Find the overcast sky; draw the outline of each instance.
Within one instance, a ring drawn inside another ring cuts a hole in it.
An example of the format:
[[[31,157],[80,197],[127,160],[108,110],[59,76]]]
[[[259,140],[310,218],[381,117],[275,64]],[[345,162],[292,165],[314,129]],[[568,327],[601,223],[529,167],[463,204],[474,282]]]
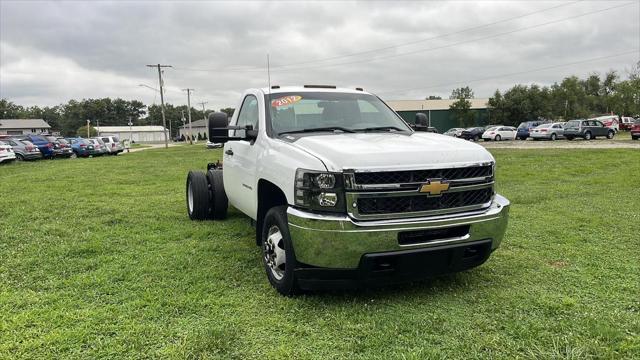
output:
[[[108,97],[140,100],[149,105],[161,101],[155,91],[138,85],[158,86],[157,72],[144,65],[159,63],[175,66],[165,71],[166,101],[175,104],[187,103],[181,88],[195,88],[191,104],[207,100],[207,108],[235,107],[240,93],[248,87],[263,87],[267,84],[266,53],[271,55],[271,84],[333,84],[350,87],[361,86],[385,99],[419,99],[429,95],[448,97],[454,87],[469,85],[478,97],[488,97],[497,89],[506,89],[517,83],[536,83],[548,85],[569,75],[584,76],[592,71],[605,72],[612,68],[623,73],[640,59],[640,1],[505,1],[399,2],[370,1],[348,2],[329,1],[215,2],[128,1],[106,2],[48,2],[0,0],[0,97],[25,105],[55,105],[73,99]]]

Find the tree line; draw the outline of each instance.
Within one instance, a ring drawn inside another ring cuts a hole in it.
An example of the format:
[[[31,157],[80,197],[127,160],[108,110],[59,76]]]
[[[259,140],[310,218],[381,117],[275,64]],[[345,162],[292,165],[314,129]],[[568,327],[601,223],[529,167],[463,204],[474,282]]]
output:
[[[518,84],[503,92],[496,90],[494,94],[488,101],[488,121],[493,124],[500,124],[516,126],[521,122],[541,119],[550,120],[565,120],[583,118],[612,113],[621,116],[632,116],[636,117],[640,115],[640,61],[628,74],[624,80],[617,71],[609,71],[602,76],[598,73],[592,73],[587,77],[582,79],[576,76],[570,76],[550,86],[541,86],[536,84],[526,85]],[[449,99],[457,99],[450,107],[451,116],[462,127],[473,126],[477,121],[479,114],[471,109],[471,103],[467,100],[474,98],[473,91],[467,86],[453,91]]]
[[[26,107],[12,102],[6,99],[0,99],[0,119],[18,119],[39,118],[44,120],[51,126],[54,131],[58,131],[65,136],[70,136],[86,134],[86,123],[89,119],[92,126],[127,126],[130,119],[136,125],[162,125],[161,106],[156,104],[148,106],[137,100],[129,100],[105,98],[97,99],[70,100],[65,104],[53,106],[30,106]],[[182,116],[188,119],[187,105],[179,105],[165,104],[165,115],[168,129],[171,123],[172,137],[177,136],[179,127],[183,125]],[[191,107],[191,113],[192,121],[204,119],[206,114],[215,110],[207,109],[203,111]],[[232,117],[234,109],[230,108],[219,109]]]

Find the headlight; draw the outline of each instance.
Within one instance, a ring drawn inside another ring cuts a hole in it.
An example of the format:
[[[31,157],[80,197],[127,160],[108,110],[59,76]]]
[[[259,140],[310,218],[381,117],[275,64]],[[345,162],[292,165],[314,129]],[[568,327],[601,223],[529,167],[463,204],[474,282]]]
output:
[[[344,203],[344,187],[342,174],[338,173],[321,172],[302,169],[296,170],[295,187],[295,205],[309,209],[318,211],[339,212],[346,210]]]

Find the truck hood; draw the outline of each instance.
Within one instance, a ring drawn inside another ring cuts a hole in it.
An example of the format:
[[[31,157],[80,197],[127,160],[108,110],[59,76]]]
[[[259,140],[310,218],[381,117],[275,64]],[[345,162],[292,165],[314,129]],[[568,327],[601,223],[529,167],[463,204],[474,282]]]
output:
[[[348,133],[340,134],[303,136],[290,144],[319,158],[325,165],[329,171],[341,171],[349,169],[370,171],[387,170],[421,169],[462,166],[474,163],[494,162],[494,158],[484,147],[468,141],[434,133],[414,133],[410,135],[387,133]]]

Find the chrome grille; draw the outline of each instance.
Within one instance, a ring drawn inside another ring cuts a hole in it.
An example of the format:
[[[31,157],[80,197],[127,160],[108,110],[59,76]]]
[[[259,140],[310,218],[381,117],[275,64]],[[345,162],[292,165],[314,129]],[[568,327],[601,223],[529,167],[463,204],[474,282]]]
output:
[[[420,170],[380,172],[369,172],[355,173],[355,182],[360,185],[382,184],[412,183],[417,182],[423,183],[430,179],[463,179],[492,176],[492,165],[486,165],[484,166],[477,166],[457,168]]]
[[[422,195],[392,197],[372,198],[359,198],[357,201],[357,206],[360,214],[366,215],[375,214],[403,213],[439,210],[461,207],[465,207],[484,204],[490,201],[494,191],[490,188],[474,190],[469,191],[446,193],[441,196],[433,197]]]
[[[345,184],[347,207],[348,212],[353,218],[365,220],[370,219],[385,219],[439,215],[467,211],[481,210],[489,206],[494,194],[494,176],[492,163],[481,163],[473,166],[395,171],[362,172],[350,171],[345,171]],[[419,191],[423,185],[435,180],[449,184],[449,189],[439,194],[422,193]]]

